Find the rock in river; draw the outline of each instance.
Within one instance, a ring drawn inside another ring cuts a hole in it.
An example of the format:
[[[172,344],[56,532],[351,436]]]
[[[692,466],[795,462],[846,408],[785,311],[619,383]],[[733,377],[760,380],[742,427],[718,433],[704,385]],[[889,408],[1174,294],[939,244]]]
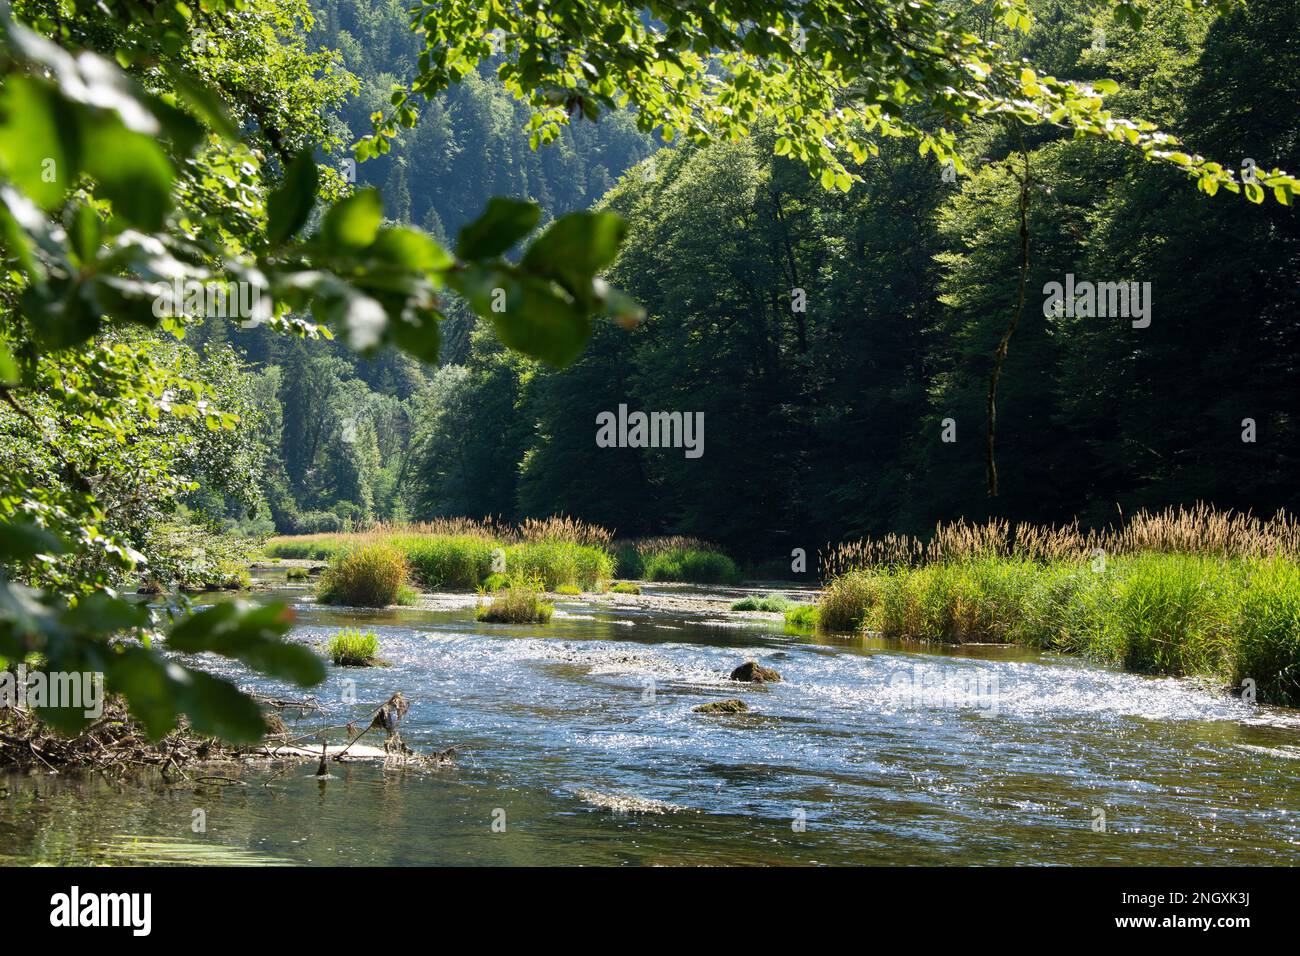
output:
[[[695,706],[692,711],[699,713],[714,714],[734,714],[747,712],[749,708],[744,701],[737,699],[726,699],[706,703]]]
[[[772,682],[778,682],[782,680],[781,675],[773,669],[764,667],[751,659],[736,668],[730,674],[730,680],[755,683]]]

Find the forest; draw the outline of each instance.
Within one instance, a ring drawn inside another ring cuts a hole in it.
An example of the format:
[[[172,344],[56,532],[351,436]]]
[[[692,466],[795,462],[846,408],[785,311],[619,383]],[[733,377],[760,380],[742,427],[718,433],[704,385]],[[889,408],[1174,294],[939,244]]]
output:
[[[251,532],[315,532],[442,516],[577,516],[629,535],[695,533],[757,559],[886,531],[920,532],[958,516],[1103,525],[1135,510],[1204,501],[1263,514],[1298,505],[1288,471],[1297,458],[1292,362],[1298,267],[1296,217],[1289,206],[1235,202],[1193,191],[1179,170],[1133,161],[1123,146],[992,119],[972,124],[956,138],[965,171],[920,155],[909,141],[886,141],[849,193],[826,192],[765,128],[740,143],[664,146],[639,133],[624,113],[568,126],[556,144],[530,151],[522,108],[484,66],[432,107],[386,156],[358,166],[359,181],[383,186],[386,216],[446,236],[494,193],[530,196],[551,216],[595,204],[626,216],[630,236],[609,277],[648,309],[636,329],[600,324],[580,360],[562,371],[506,351],[463,312],[452,312],[442,362],[433,368],[396,354],[361,360],[342,348],[206,323],[191,341],[240,365],[240,411],[260,423],[246,456],[264,476],[251,495],[198,493],[186,502],[194,514]],[[1197,150],[1247,170],[1295,166],[1297,80],[1295,4],[1256,4],[1219,18],[1214,11],[1159,4],[1136,30],[1085,3],[1035,3],[1035,27],[1012,47],[1064,77],[1117,82],[1116,108],[1153,119]],[[337,50],[353,84],[330,112],[331,126],[355,137],[414,48],[400,3],[318,4],[310,41]],[[645,449],[602,449],[594,442],[597,415],[619,406],[704,413],[709,450],[698,462]],[[999,495],[990,497],[985,473],[986,387],[1000,337],[1016,311],[1019,266],[1018,203],[1026,168],[1029,265],[1026,302],[1002,371],[997,412]],[[1151,321],[1140,329],[1124,316],[1053,310],[1046,288],[1068,277],[1149,288]]]

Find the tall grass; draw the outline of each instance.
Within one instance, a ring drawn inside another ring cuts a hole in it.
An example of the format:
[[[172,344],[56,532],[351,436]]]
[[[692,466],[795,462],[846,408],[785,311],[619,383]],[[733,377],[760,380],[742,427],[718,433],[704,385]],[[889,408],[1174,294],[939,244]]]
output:
[[[1300,706],[1300,565],[1281,559],[1268,559],[1250,568],[1239,604],[1239,614],[1235,623],[1236,653],[1231,657],[1233,685],[1240,688],[1246,680],[1253,680],[1260,700],[1289,702],[1292,706]]]
[[[940,564],[852,571],[830,582],[818,605],[819,626],[828,630],[870,630],[895,638],[957,643],[974,642],[1014,643],[1084,655],[1142,673],[1209,676],[1230,680],[1238,688],[1247,677],[1255,682],[1259,701],[1300,706],[1300,564],[1283,557],[1222,558],[1191,554],[1150,553],[1116,558],[1105,562],[1042,562],[1010,557],[977,557]]]
[[[1062,526],[1043,526],[995,519],[979,525],[963,520],[938,525],[926,539],[894,534],[843,543],[820,555],[822,576],[829,579],[854,570],[920,566],[991,557],[1016,558],[1041,562],[1085,560],[1099,551],[1109,558],[1157,553],[1227,558],[1287,557],[1300,561],[1300,519],[1281,511],[1268,520],[1245,513],[1218,510],[1202,503],[1189,508],[1171,508],[1158,512],[1141,511],[1116,525],[1083,531],[1077,522]]]
[[[386,607],[406,597],[409,568],[405,555],[398,549],[386,544],[370,544],[347,553],[336,559],[322,575],[317,596],[323,603],[362,607]]]
[[[472,589],[481,586],[496,572],[538,576],[549,590],[565,585],[591,591],[613,577],[615,560],[609,548],[611,534],[604,529],[569,518],[552,518],[544,520],[529,519],[515,527],[495,520],[443,519],[422,524],[378,525],[361,532],[275,537],[266,543],[268,556],[333,560],[369,546],[384,546],[402,552],[417,583],[429,589]]]
[[[733,562],[717,547],[701,539],[683,535],[673,535],[626,540],[616,543],[614,550],[616,561],[615,572],[617,577],[623,578],[702,583],[734,583],[741,577]]]
[[[643,578],[652,581],[667,581],[709,584],[730,584],[739,582],[741,578],[739,570],[730,557],[717,551],[693,549],[673,549],[649,555],[643,557]]]

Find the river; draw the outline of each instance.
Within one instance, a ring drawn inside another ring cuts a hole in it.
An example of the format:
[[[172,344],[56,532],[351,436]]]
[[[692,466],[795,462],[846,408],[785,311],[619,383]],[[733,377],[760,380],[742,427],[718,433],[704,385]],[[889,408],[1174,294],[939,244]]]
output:
[[[561,599],[548,626],[479,625],[469,609],[346,611],[315,606],[302,589],[278,588],[256,596],[289,600],[299,611],[293,639],[322,643],[340,625],[373,627],[389,667],[331,669],[326,684],[312,690],[327,714],[301,722],[302,729],[363,718],[397,689],[413,701],[401,734],[418,751],[457,747],[454,767],[398,771],[367,763],[335,764],[328,779],[316,779],[314,765],[213,769],[228,780],[192,781],[65,775],[0,776],[0,863],[477,864],[1295,864],[1300,846],[1300,713],[1254,706],[1189,681],[1136,676],[1070,658],[1006,647],[920,648],[877,639],[788,633],[779,621]],[[747,686],[728,680],[730,670],[749,656],[781,672],[781,683]],[[268,694],[301,697],[301,692],[209,659],[204,663]],[[697,704],[732,697],[747,701],[749,713],[723,716],[695,713]]]

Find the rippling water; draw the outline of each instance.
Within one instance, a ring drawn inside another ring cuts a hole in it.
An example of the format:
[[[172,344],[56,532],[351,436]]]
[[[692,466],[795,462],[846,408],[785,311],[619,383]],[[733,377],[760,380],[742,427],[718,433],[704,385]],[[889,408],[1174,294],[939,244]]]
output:
[[[478,625],[470,610],[343,612],[300,602],[296,639],[321,643],[340,625],[373,627],[390,668],[331,669],[327,683],[314,691],[328,716],[303,722],[303,730],[366,716],[392,692],[401,689],[412,701],[402,737],[418,750],[458,747],[456,767],[426,772],[337,763],[329,780],[316,780],[313,767],[235,770],[241,784],[37,776],[0,778],[0,862],[145,862],[369,864],[863,863],[868,864],[1292,864],[1300,847],[1300,714],[1255,707],[1184,681],[1138,677],[1064,658],[992,646],[923,650],[868,638],[836,639],[786,634],[780,624],[615,608],[562,600],[550,626]],[[777,669],[785,681],[763,686],[738,685],[726,675],[748,656]],[[692,706],[728,696],[745,699],[751,712],[733,716],[698,715]],[[267,693],[295,697],[294,689],[231,669],[228,674]],[[207,832],[194,833],[195,810],[206,813]],[[352,679],[356,703],[344,703]]]

